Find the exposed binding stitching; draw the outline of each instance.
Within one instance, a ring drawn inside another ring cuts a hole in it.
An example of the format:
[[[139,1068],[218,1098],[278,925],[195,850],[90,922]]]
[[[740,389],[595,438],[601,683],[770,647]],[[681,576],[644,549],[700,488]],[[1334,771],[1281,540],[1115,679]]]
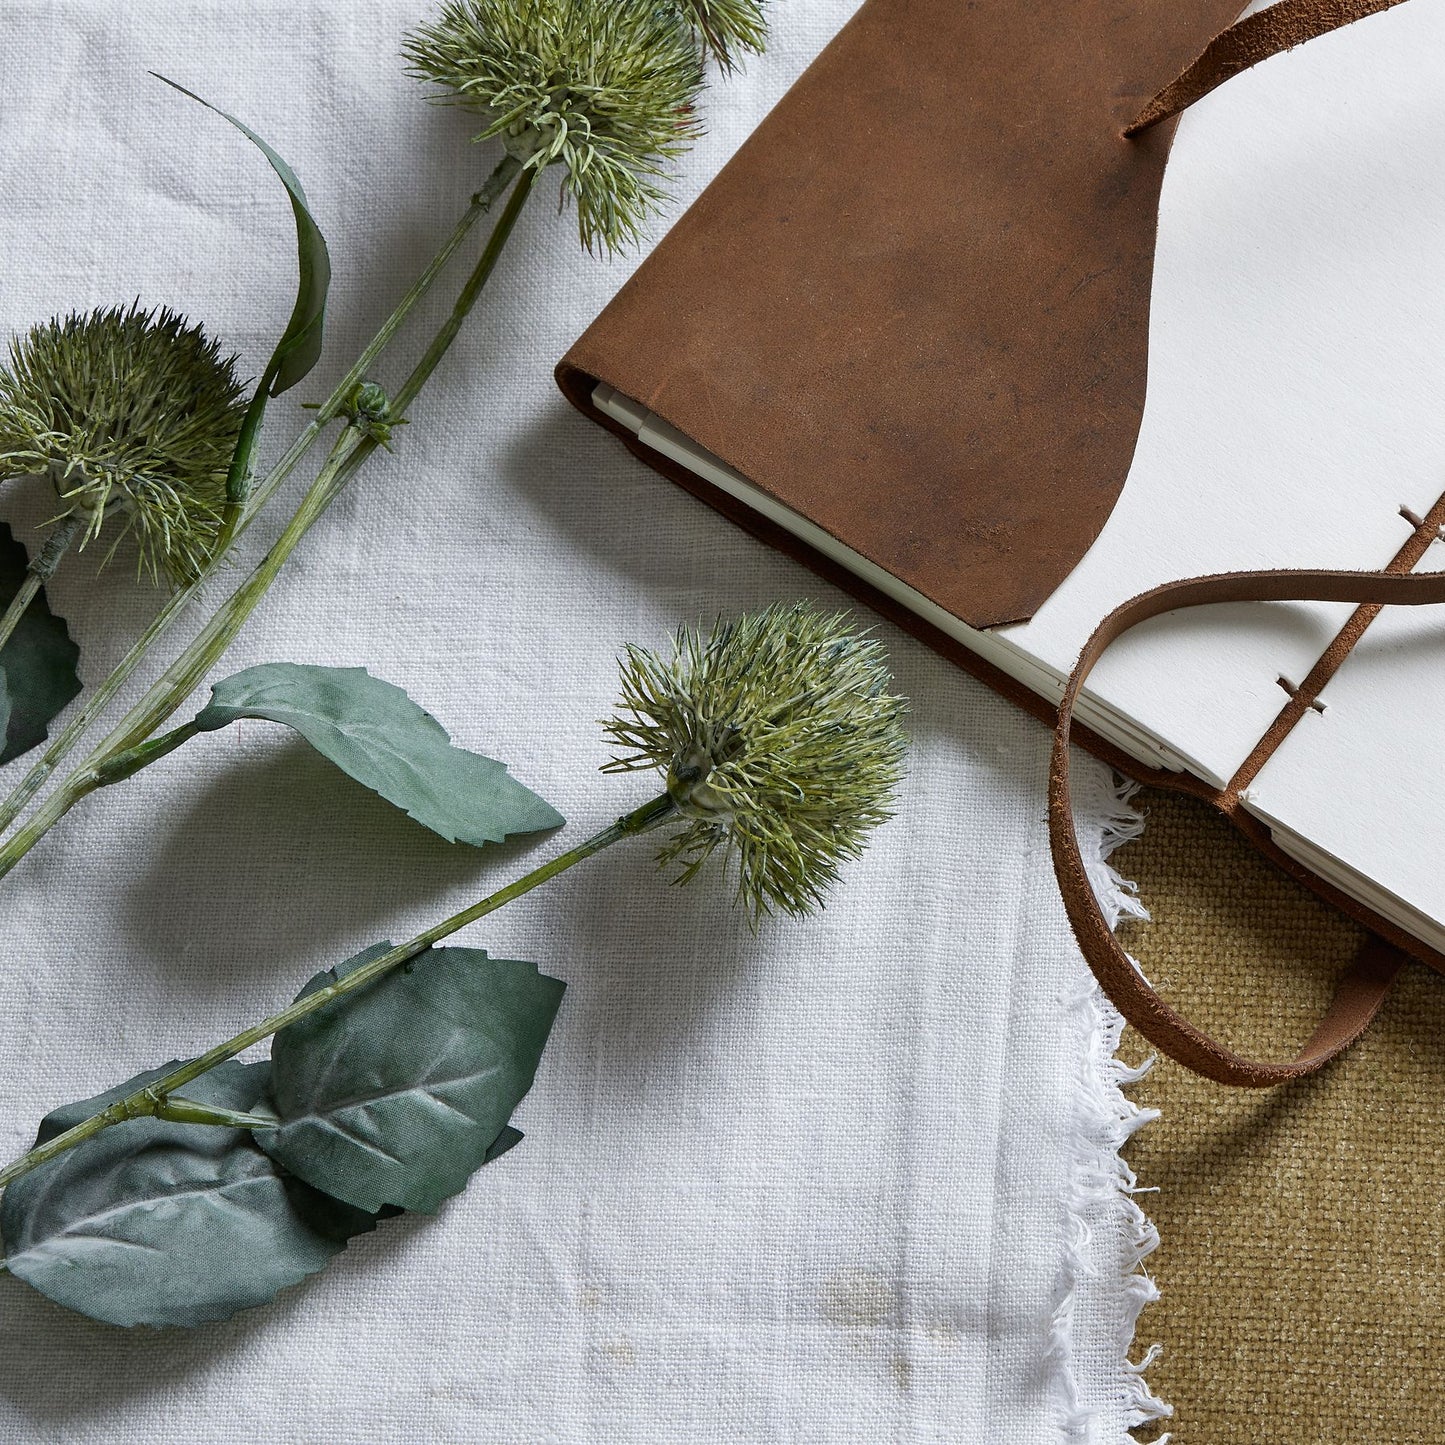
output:
[[[1137,1363],[1129,1360],[1139,1313],[1160,1294],[1142,1263],[1159,1244],[1158,1232],[1135,1200],[1138,1180],[1119,1152],[1131,1136],[1159,1116],[1157,1110],[1139,1108],[1122,1091],[1147,1073],[1154,1060],[1132,1069],[1116,1057],[1124,1020],[1085,969],[1066,1004],[1077,1019],[1084,1048],[1076,1080],[1072,1129],[1074,1156],[1064,1214],[1064,1251],[1048,1351],[1061,1390],[1065,1438],[1101,1445],[1130,1445],[1119,1436],[1106,1436],[1104,1413],[1130,1427],[1172,1416],[1172,1408],[1151,1392],[1144,1373],[1161,1352],[1152,1345]],[[1111,928],[1122,916],[1149,917],[1134,888],[1108,861],[1115,848],[1143,834],[1143,817],[1130,803],[1138,785],[1098,767],[1080,775],[1075,799],[1078,812],[1100,826],[1083,859],[1089,879]],[[1118,1370],[1103,1400],[1081,1394],[1075,1332],[1081,1290],[1099,1274],[1094,1248],[1095,1232],[1105,1229],[1122,1236],[1123,1306],[1109,1350]]]
[[[1277,683],[1287,696],[1294,698],[1300,689],[1285,676],[1281,674],[1277,679]],[[1322,714],[1326,711],[1326,704],[1317,698],[1309,702],[1309,708]]]
[[[1362,604],[1357,606],[1298,687],[1289,686],[1287,678],[1278,679],[1291,697],[1232,778],[1225,792],[1241,796],[1290,732],[1309,710],[1326,711],[1318,697],[1383,608],[1381,604]],[[1431,546],[1445,534],[1445,494],[1441,495],[1422,519],[1403,503],[1398,513],[1412,528],[1411,535],[1382,571],[1395,574],[1412,572]]]

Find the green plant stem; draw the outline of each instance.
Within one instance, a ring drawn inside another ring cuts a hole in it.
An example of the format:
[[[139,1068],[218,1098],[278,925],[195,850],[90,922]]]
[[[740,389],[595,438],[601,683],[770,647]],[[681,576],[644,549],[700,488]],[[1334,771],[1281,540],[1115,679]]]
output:
[[[281,536],[248,577],[101,744],[0,847],[1,878],[81,799],[114,778],[105,777],[107,763],[122,754],[135,754],[150,735],[180,707],[235,638],[294,549],[368,457],[380,446],[379,440],[354,424],[344,430]],[[398,417],[425,385],[458,333],[492,273],[538,176],[534,167],[518,178],[479,258],[448,317],[392,402]],[[168,747],[143,757],[122,776],[128,776],[168,751]]]
[[[621,840],[644,833],[664,822],[676,809],[666,792],[519,879],[327,985],[294,1001],[290,1006],[238,1034],[37,1147],[0,1170],[0,1188],[105,1129],[126,1120],[155,1115],[171,1094],[206,1072],[316,1010],[394,970],[467,925],[491,913]]]
[[[112,779],[106,776],[107,763],[124,754],[134,754],[155,726],[169,713],[162,710],[162,701],[175,697],[171,711],[192,691],[209,666],[236,634],[290,553],[325,508],[330,482],[350,458],[368,445],[368,439],[352,427],[344,429],[317,478],[273,548],[118,727],[44,802],[0,847],[0,877],[4,876],[78,801]],[[133,772],[164,753],[155,751],[129,771]]]
[[[340,414],[353,390],[367,375],[414,307],[428,294],[459,247],[518,174],[521,163],[510,155],[503,157],[472,201],[447,240],[410,288],[317,413],[255,490],[234,534],[240,536],[313,447],[327,424]],[[195,581],[173,593],[109,677],[100,684],[0,807],[0,832],[9,827],[67,757],[154,646],[182,614],[223,561],[218,554]]]
[[[109,755],[104,761],[95,765],[90,771],[94,776],[94,787],[101,787],[120,782],[178,748],[201,731],[193,720],[177,728],[126,750]]]
[[[179,708],[234,639],[293,550],[369,456],[377,450],[381,441],[359,425],[344,431],[291,521],[270,551],[195,638],[86,762],[82,774],[112,755],[136,747]],[[452,343],[490,277],[537,177],[533,168],[516,183],[454,307],[422,357],[392,400],[398,419],[425,384]]]
[[[21,585],[0,620],[0,650],[9,641],[20,621],[44,583],[53,576],[61,560],[85,527],[85,518],[80,512],[72,512],[63,519],[47,538],[40,552],[30,564]]]
[[[533,166],[523,171],[497,221],[488,245],[464,286],[450,314],[411,373],[392,399],[392,408],[398,418],[403,418],[406,409],[419,393],[447,352],[476,303],[489,278],[522,210],[541,176],[540,168]]]
[[[0,649],[9,641],[24,614],[42,586],[42,579],[34,570],[27,570],[20,587],[0,620]]]

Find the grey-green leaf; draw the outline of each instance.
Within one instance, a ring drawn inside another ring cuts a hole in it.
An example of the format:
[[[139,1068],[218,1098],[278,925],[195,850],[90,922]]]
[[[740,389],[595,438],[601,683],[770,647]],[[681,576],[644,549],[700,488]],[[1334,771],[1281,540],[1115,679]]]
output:
[[[245,416],[228,477],[227,500],[237,508],[246,498],[256,450],[259,444],[261,423],[268,400],[295,385],[313,369],[322,352],[325,311],[331,274],[329,254],[324,237],[312,215],[301,182],[287,162],[247,125],[164,76],[156,77],[225,119],[259,148],[286,189],[293,211],[297,235],[298,283],[293,312],[263,374]],[[234,524],[234,516],[228,515],[228,524]]]
[[[443,728],[400,689],[369,674],[364,668],[339,668],[279,663],[255,666],[215,684],[211,701],[191,725],[198,731],[216,730],[241,717],[266,719],[293,728],[331,762],[443,838],[477,845],[559,826],[565,820],[543,800],[508,775],[503,763],[453,746]]]
[[[245,1130],[144,1119],[114,1126],[8,1186],[0,1210],[8,1270],[60,1304],[115,1325],[185,1326],[222,1318],[266,1300],[320,1268],[353,1236],[375,1227],[374,1217],[326,1196],[290,1174],[262,1152]],[[269,1065],[227,1062],[186,1086],[189,1096],[222,1108],[251,1113],[265,1096]],[[175,1067],[148,1071],[104,1094],[57,1110],[41,1123],[38,1144]]]
[[[271,1102],[280,1126],[257,1137],[260,1144],[286,1167],[329,1194],[372,1213],[388,1205],[429,1213],[464,1188],[470,1175],[521,1137],[506,1127],[510,1114],[529,1089],[565,987],[529,963],[491,958],[479,949],[439,948],[286,1028],[273,1040]],[[390,947],[382,943],[312,980],[302,995],[330,982]]]
[[[79,652],[63,619],[51,612],[43,587],[28,607],[11,637],[0,651],[0,726],[3,730],[0,764],[13,760],[45,740],[50,723],[82,689],[76,668]],[[0,611],[16,595],[25,579],[29,560],[26,549],[5,523],[0,523]]]
[[[508,1124],[501,1132],[488,1148],[483,1161],[484,1164],[490,1164],[521,1142],[525,1136],[522,1132]]]

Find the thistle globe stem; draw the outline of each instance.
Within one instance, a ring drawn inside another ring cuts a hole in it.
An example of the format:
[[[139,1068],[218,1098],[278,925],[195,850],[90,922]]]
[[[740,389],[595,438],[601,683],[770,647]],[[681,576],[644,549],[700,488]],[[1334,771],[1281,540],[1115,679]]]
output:
[[[239,538],[318,441],[326,425],[342,413],[350,396],[383,354],[414,307],[429,293],[458,249],[521,172],[521,161],[505,154],[471,201],[456,227],[324,403],[268,475],[256,487],[234,534]],[[9,827],[65,760],[160,639],[176,623],[223,561],[218,554],[194,581],[175,591],[111,674],[95,690],[0,807],[0,831]],[[42,826],[23,830],[30,838],[12,855],[9,843],[0,852],[0,877],[88,789],[74,790],[75,774],[31,822]],[[409,380],[409,398],[413,398],[441,357],[438,352],[423,374],[420,364]],[[116,739],[114,733],[86,762],[90,763]],[[308,492],[292,521],[306,508],[312,492]],[[328,504],[341,489],[338,485],[327,499]]]
[[[35,570],[29,569],[26,573],[20,588],[10,603],[4,614],[0,618],[0,650],[9,641],[21,619],[38,593],[42,585],[42,580]]]
[[[62,558],[82,533],[86,524],[86,517],[78,509],[65,516],[47,538],[41,550],[29,565],[24,580],[0,620],[0,651],[7,644],[40,589],[55,573]]]
[[[292,1004],[51,1139],[0,1170],[0,1188],[108,1128],[131,1119],[166,1114],[169,1096],[201,1075],[316,1010],[398,968],[456,932],[618,842],[646,833],[668,820],[676,808],[666,793],[622,816],[587,839],[496,892],[466,908],[323,987],[301,997]]]
[[[235,638],[292,552],[379,444],[378,438],[355,426],[347,426],[281,536],[243,584],[219,607],[196,637],[112,731],[21,828],[0,846],[0,879],[74,806],[105,781],[105,765],[116,756],[136,749],[179,708]],[[521,172],[476,264],[449,315],[394,398],[393,409],[398,415],[419,393],[455,339],[491,275],[536,180],[535,168]],[[497,168],[510,180],[517,177],[521,165],[509,157]],[[163,748],[146,756],[126,777],[170,751]]]
[[[204,629],[87,760],[83,770],[140,744],[178,709],[234,639],[294,549],[364,463],[380,447],[380,439],[362,427],[347,427],[282,535],[252,573],[213,616]],[[452,310],[421,358],[396,394],[391,405],[398,418],[419,393],[455,339],[489,279],[537,178],[530,169],[519,178]]]

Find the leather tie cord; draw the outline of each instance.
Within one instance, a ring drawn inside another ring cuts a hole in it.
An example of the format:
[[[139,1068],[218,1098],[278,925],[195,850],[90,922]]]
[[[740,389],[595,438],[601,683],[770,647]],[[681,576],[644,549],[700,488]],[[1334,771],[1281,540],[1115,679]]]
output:
[[[1163,1002],[1115,938],[1092,892],[1075,832],[1069,783],[1070,733],[1076,699],[1104,651],[1127,630],[1153,617],[1188,607],[1229,602],[1312,601],[1378,605],[1423,605],[1445,603],[1445,574],[1294,570],[1218,574],[1164,584],[1120,605],[1100,623],[1084,648],[1064,690],[1054,734],[1049,783],[1049,834],[1055,869],[1070,922],[1092,972],[1121,1012],[1154,1046],[1191,1069],[1221,1083],[1251,1087],[1269,1087],[1313,1072],[1356,1040],[1378,1010],[1405,956],[1373,935],[1342,980],[1323,1022],[1293,1062],[1273,1063],[1251,1060],[1225,1048]]]
[[[1162,613],[1186,607],[1236,601],[1338,601],[1364,608],[1391,604],[1420,605],[1445,601],[1445,574],[1410,574],[1415,558],[1401,555],[1399,571],[1381,573],[1288,571],[1219,574],[1166,584],[1120,605],[1099,625],[1080,655],[1062,698],[1054,735],[1049,784],[1049,831],[1054,864],[1068,916],[1085,958],[1104,990],[1130,1022],[1156,1047],[1185,1066],[1220,1083],[1266,1088],[1313,1073],[1357,1040],[1378,1011],[1406,956],[1372,934],[1342,979],[1323,1021],[1292,1062],[1274,1063],[1251,1060],[1229,1050],[1170,1008],[1158,995],[1114,937],[1089,884],[1074,829],[1069,782],[1069,739],[1075,701],[1093,667],[1111,643],[1130,628]],[[1183,72],[1155,96],[1123,134],[1132,138],[1177,114],[1227,80],[1267,58],[1340,27],[1392,7],[1401,0],[1277,0],[1270,7],[1242,19],[1216,36]],[[1280,739],[1275,728],[1250,757],[1255,772]],[[1356,638],[1341,636],[1340,644],[1346,651]],[[1359,631],[1372,614],[1358,613]]]
[[[1402,0],[1278,0],[1272,5],[1241,20],[1219,34],[1179,76],[1156,95],[1123,133],[1132,138],[1183,110],[1233,76],[1267,58],[1360,19],[1393,7]]]

